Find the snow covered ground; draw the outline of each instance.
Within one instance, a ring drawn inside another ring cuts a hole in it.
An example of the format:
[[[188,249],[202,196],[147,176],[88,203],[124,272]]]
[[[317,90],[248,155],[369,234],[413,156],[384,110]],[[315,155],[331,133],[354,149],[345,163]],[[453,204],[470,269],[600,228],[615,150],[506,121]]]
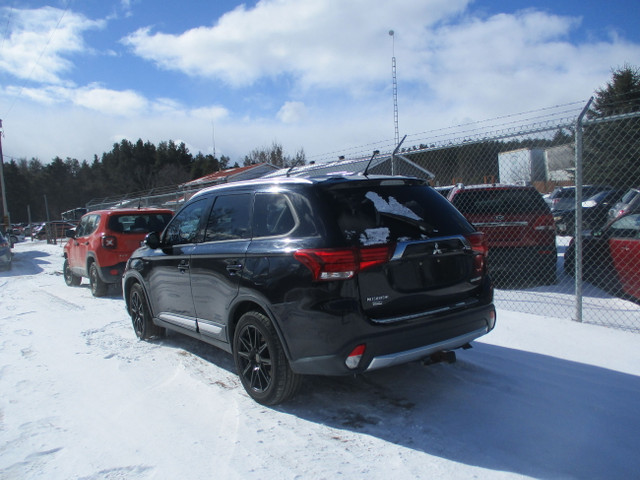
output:
[[[496,330],[474,343],[474,349],[458,352],[458,363],[429,366],[410,364],[356,378],[306,378],[301,393],[291,402],[273,409],[258,405],[245,394],[237,378],[230,355],[176,334],[152,343],[137,341],[118,293],[101,299],[93,298],[85,281],[80,287],[67,288],[62,277],[62,246],[30,241],[16,245],[13,271],[0,273],[0,479],[295,479],[572,478],[625,479],[640,478],[640,334],[548,317],[499,310]]]

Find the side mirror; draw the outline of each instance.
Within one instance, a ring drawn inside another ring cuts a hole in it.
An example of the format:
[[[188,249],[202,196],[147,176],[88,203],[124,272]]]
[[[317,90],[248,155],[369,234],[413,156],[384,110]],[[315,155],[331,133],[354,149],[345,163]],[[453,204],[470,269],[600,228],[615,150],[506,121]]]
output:
[[[144,240],[144,244],[149,248],[154,250],[160,247],[161,243],[160,238],[158,232],[151,232],[146,235],[146,236]]]
[[[68,238],[75,238],[76,235],[74,234],[76,233],[75,229],[66,229],[65,232],[65,236]]]

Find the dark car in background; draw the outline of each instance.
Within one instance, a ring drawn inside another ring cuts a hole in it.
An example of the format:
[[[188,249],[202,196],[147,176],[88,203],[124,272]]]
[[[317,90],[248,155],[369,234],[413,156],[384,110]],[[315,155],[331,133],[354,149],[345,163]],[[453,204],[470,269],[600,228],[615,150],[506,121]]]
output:
[[[556,187],[545,199],[549,206],[552,212],[570,210],[575,208],[576,186],[563,186],[561,187]],[[611,186],[593,185],[583,185],[582,190],[582,199],[587,199],[600,192],[606,190],[610,190]]]
[[[640,212],[635,212],[624,215],[616,219],[601,230],[597,230],[583,237],[582,264],[583,278],[607,291],[616,295],[628,296],[636,301],[640,301]],[[575,270],[575,242],[573,238],[564,255],[564,269],[568,274],[573,275]]]
[[[627,213],[640,209],[640,189],[636,188],[632,188],[628,190],[623,196],[609,211],[609,220],[612,220],[621,216]]]
[[[489,271],[495,279],[508,282],[525,283],[534,282],[546,284],[556,283],[556,274],[557,252],[555,238],[555,224],[549,208],[538,191],[530,186],[492,184],[482,185],[457,186],[449,195],[449,200],[479,231],[484,232],[488,248],[488,265]]]
[[[78,223],[61,220],[45,222],[36,232],[34,229],[34,235],[36,239],[41,240],[45,239],[50,240],[55,240],[61,238],[65,238],[67,230],[75,228]]]
[[[454,349],[469,347],[469,342],[495,328],[492,284],[485,267],[485,238],[440,194],[419,179],[401,177],[333,176],[329,177],[262,179],[210,187],[193,196],[171,221],[162,234],[149,234],[143,247],[132,254],[123,277],[123,293],[136,335],[142,339],[162,335],[166,328],[194,337],[232,353],[244,389],[257,403],[277,404],[291,397],[300,385],[301,375],[354,375],[410,361],[452,359]]]
[[[9,239],[0,232],[0,269],[6,270],[10,270],[12,267],[12,258],[13,254],[11,249],[11,245]]]
[[[583,230],[590,230],[602,228],[609,220],[609,211],[613,205],[620,200],[625,192],[625,190],[610,188],[593,195],[582,202],[582,226]],[[575,231],[576,217],[576,212],[574,207],[566,210],[555,210],[553,214],[557,229],[558,235],[573,235]]]

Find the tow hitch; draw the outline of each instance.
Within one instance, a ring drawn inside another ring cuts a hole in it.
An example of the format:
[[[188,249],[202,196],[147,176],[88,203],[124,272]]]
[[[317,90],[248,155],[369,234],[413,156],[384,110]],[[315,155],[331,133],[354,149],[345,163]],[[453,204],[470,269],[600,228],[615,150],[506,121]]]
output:
[[[433,354],[423,360],[423,365],[427,366],[432,365],[438,363],[445,362],[450,364],[455,363],[457,359],[455,351],[441,351]],[[466,350],[473,347],[468,343],[459,348]]]

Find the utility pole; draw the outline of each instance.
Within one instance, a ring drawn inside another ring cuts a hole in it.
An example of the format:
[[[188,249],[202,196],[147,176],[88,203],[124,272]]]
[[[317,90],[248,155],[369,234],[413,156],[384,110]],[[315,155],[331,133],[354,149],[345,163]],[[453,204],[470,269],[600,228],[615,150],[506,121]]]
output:
[[[393,91],[394,113],[395,140],[395,145],[399,145],[399,137],[398,114],[397,91],[396,61],[395,54],[395,43],[394,30],[390,30],[389,34],[392,38],[392,73]]]
[[[9,219],[8,206],[6,198],[6,192],[4,176],[4,169],[2,149],[2,140],[3,132],[2,125],[2,121],[0,118],[0,187],[2,190],[2,211],[3,213],[2,224],[4,227],[4,231],[7,231],[9,227]]]

